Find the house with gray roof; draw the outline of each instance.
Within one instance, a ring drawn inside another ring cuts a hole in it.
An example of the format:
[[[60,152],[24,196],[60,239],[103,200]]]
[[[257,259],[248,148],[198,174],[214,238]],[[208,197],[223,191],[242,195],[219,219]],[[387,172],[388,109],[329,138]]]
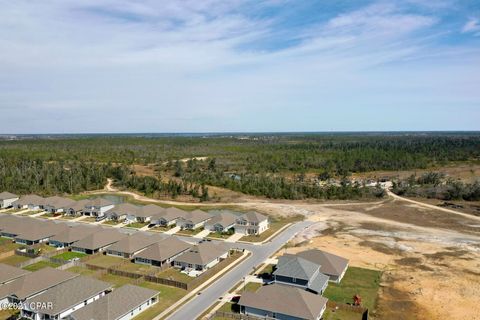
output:
[[[46,242],[52,237],[62,232],[69,227],[65,224],[61,223],[57,223],[49,221],[39,221],[36,223],[30,224],[26,226],[21,225],[19,230],[15,237],[15,242],[21,244],[27,245],[31,245]]]
[[[337,283],[340,283],[348,268],[348,259],[320,250],[312,249],[297,253],[298,256],[304,259],[320,265],[320,271],[329,277],[330,281]]]
[[[78,225],[73,226],[69,226],[63,231],[49,238],[49,245],[59,248],[70,247],[76,242],[81,240],[90,235],[94,233],[103,231],[103,228],[98,226]]]
[[[138,222],[143,223],[151,221],[152,217],[160,215],[165,209],[159,206],[152,204],[148,204],[150,205],[140,206],[138,207],[137,211],[127,215],[126,219],[130,222]]]
[[[0,263],[0,285],[6,284],[16,279],[29,273],[31,272],[20,268],[19,268],[12,266],[6,264]]]
[[[78,274],[66,271],[59,270],[48,267],[29,273],[1,286],[0,287],[0,303],[10,302],[11,303],[17,303],[22,302],[29,298],[34,296],[48,289],[79,276]]]
[[[81,200],[75,201],[74,202],[67,205],[63,207],[63,211],[65,215],[76,216],[82,215],[86,205],[88,204],[89,200],[85,199]]]
[[[204,226],[205,224],[212,216],[208,213],[202,210],[198,210],[190,211],[186,211],[184,215],[178,218],[177,221],[176,225],[180,227],[182,229],[187,229],[192,230],[200,228]]]
[[[72,320],[130,320],[158,302],[158,291],[144,288],[128,284],[116,289],[115,289],[110,293],[82,308],[71,313],[67,319]]]
[[[159,235],[148,235],[142,232],[137,232],[127,236],[110,246],[106,250],[106,254],[112,256],[116,256],[128,259],[131,259],[137,253],[158,242],[162,239]]]
[[[19,196],[9,192],[1,192],[0,195],[0,209],[3,209],[11,207],[15,201],[19,200]]]
[[[45,198],[42,197],[34,194],[29,194],[31,195],[26,195],[22,196],[16,201],[13,204],[14,207],[18,209],[38,210],[42,209],[45,201]]]
[[[91,234],[80,240],[76,242],[72,245],[72,251],[81,253],[92,254],[103,251],[109,246],[119,241],[128,236],[127,234],[122,233],[117,230],[111,229],[103,229],[102,231]]]
[[[269,228],[269,221],[267,217],[257,212],[251,211],[239,216],[236,220],[235,233],[239,233],[247,235],[257,235],[262,233]]]
[[[296,255],[286,254],[279,257],[276,269],[273,273],[274,281],[276,283],[302,288],[317,294],[322,294],[328,285],[329,277],[320,272],[320,265],[304,259]]]
[[[64,319],[73,312],[86,306],[103,297],[113,289],[113,285],[109,283],[85,276],[79,276],[55,286],[41,293],[26,300],[21,311],[21,317],[25,319],[39,320],[48,319]]]
[[[88,201],[85,205],[83,212],[83,214],[87,216],[102,217],[104,216],[106,212],[114,207],[114,205],[111,201],[101,198],[96,198]]]
[[[115,205],[113,208],[106,211],[105,216],[106,214],[107,219],[114,221],[118,221],[118,222],[126,220],[128,216],[136,216],[137,213],[140,209],[140,207],[129,203],[123,203],[121,204]]]
[[[195,274],[201,273],[209,269],[228,257],[229,251],[227,247],[222,244],[217,244],[212,242],[206,241],[208,242],[202,242],[194,246],[190,249],[184,253],[180,255],[174,259],[174,267],[182,270],[191,271]]]
[[[170,207],[165,209],[161,212],[151,217],[151,224],[157,225],[160,226],[170,226],[175,225],[178,219],[185,216],[187,214],[186,211],[174,207]]]
[[[237,217],[233,214],[228,212],[221,212],[215,215],[205,223],[205,229],[209,230],[213,232],[226,232],[231,229],[233,230],[235,226]]]
[[[74,205],[76,201],[67,198],[56,196],[51,196],[53,197],[49,197],[44,200],[43,209],[48,212],[53,213],[57,213],[64,212],[64,208],[67,207]]]
[[[326,308],[328,300],[322,296],[314,294],[299,288],[277,284],[273,284],[260,287],[256,292],[251,292],[247,291],[243,293],[238,303],[240,306],[240,313],[256,317],[263,319],[279,319],[312,320],[320,320]]]
[[[143,264],[161,267],[165,265],[170,265],[176,257],[177,257],[188,250],[193,246],[188,243],[181,240],[174,236],[171,236],[167,238],[151,245],[144,250],[140,252],[134,256],[134,262],[138,264]]]

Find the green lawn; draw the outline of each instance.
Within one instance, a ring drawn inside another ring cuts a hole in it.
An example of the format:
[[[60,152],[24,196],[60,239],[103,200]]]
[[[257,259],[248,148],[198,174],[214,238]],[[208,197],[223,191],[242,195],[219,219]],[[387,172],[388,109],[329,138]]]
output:
[[[172,268],[170,268],[160,272],[155,276],[159,277],[177,281],[185,283],[188,283],[194,279],[194,278],[191,277],[183,273],[181,273],[178,269]]]
[[[207,238],[222,239],[226,239],[233,235],[233,233],[229,234],[231,233],[212,232],[207,236]]]
[[[68,261],[74,258],[81,258],[87,255],[83,253],[73,252],[65,252],[58,255],[52,257],[52,258],[57,259],[61,259],[67,261]]]
[[[362,314],[351,311],[343,310],[332,310],[328,308],[327,309],[322,318],[324,320],[362,320]]]
[[[123,264],[118,268],[123,271],[138,273],[143,274],[153,274],[157,272],[158,272],[159,268],[154,267],[147,265],[132,263],[133,262],[130,262]]]
[[[158,231],[162,232],[167,231],[175,227],[175,225],[171,225],[173,226],[156,226],[150,229],[154,231]]]
[[[188,291],[177,288],[148,282],[144,282],[139,284],[139,286],[159,291],[159,301],[153,306],[147,309],[134,318],[134,320],[149,320],[154,318],[154,317],[179,300],[188,293],[186,292]]]
[[[91,276],[95,274],[96,272],[96,271],[81,267],[72,267],[68,269],[67,270],[67,271],[80,274],[81,275],[87,276]]]
[[[22,216],[28,216],[39,213],[40,212],[42,211],[40,210],[29,210],[31,211],[27,211],[20,214]]]
[[[349,267],[344,277],[339,285],[330,282],[324,294],[324,296],[330,300],[342,303],[352,303],[354,299],[352,299],[355,294],[359,294],[362,299],[362,305],[367,308],[373,310],[376,304],[377,296],[382,272],[378,271],[355,267]]]
[[[191,236],[195,235],[204,230],[202,229],[204,228],[199,228],[197,229],[192,229],[194,230],[188,229],[184,229],[177,232],[176,234],[180,235]]]
[[[14,266],[20,263],[30,260],[30,258],[28,257],[21,256],[17,255],[13,255],[11,256],[0,260],[0,263],[2,263]]]
[[[16,249],[21,246],[20,245],[12,242],[12,239],[11,239],[0,237],[0,254],[3,253],[11,251]]]
[[[126,227],[134,228],[138,228],[139,229],[149,224],[147,221],[147,223],[133,222],[134,223],[127,224]]]
[[[270,224],[269,228],[259,235],[250,235],[240,238],[240,241],[257,242],[261,242],[267,239],[278,231],[286,225],[294,222],[301,221],[305,218],[300,215],[290,217],[286,218],[281,217],[283,218],[270,217]]]
[[[242,290],[254,292],[255,292],[263,285],[260,283],[252,282],[248,282]]]
[[[22,268],[29,271],[36,271],[44,268],[47,267],[55,268],[59,266],[59,264],[53,263],[49,261],[40,261],[38,262]]]
[[[123,263],[124,261],[122,258],[105,255],[100,254],[93,258],[85,262],[89,264],[101,267],[108,268]]]
[[[88,217],[81,220],[83,222],[96,222],[96,218],[94,217]]]
[[[103,225],[116,225],[122,222],[120,221],[108,220],[104,222]]]

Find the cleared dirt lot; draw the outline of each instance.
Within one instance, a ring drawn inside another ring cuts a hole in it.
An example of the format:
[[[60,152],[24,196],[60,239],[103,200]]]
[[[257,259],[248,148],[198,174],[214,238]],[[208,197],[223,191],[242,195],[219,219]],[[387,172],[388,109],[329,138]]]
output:
[[[407,206],[401,201],[389,201],[379,205],[350,205],[330,207],[324,206],[313,210],[309,208],[309,219],[318,222],[292,240],[297,246],[286,250],[290,252],[295,252],[310,248],[320,248],[347,257],[351,265],[384,271],[378,303],[372,315],[376,319],[430,319],[480,319],[480,307],[477,302],[480,291],[480,236],[472,228],[463,226],[464,218],[456,216],[447,218],[455,227],[450,230],[443,216],[449,213],[426,212],[420,209]]]

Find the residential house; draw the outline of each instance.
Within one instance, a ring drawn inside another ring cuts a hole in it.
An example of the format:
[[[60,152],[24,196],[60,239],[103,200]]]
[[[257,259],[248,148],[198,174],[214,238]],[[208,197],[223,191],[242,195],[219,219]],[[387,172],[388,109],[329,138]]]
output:
[[[15,208],[20,209],[38,210],[43,209],[43,207],[45,200],[44,198],[34,194],[30,194],[30,195],[21,196],[20,199],[14,202],[13,205]]]
[[[127,215],[127,220],[130,222],[134,222],[145,223],[151,221],[151,218],[155,216],[160,215],[165,209],[156,205],[152,204],[147,205],[138,207],[138,210],[134,213]]]
[[[90,235],[94,233],[103,231],[103,228],[97,226],[77,225],[75,226],[70,226],[63,231],[53,236],[49,240],[49,245],[59,248],[70,247],[76,242],[81,240]]]
[[[155,225],[164,226],[172,226],[176,224],[177,220],[178,219],[186,215],[186,211],[173,207],[171,207],[166,209],[152,217],[151,218],[151,223]]]
[[[321,266],[320,271],[329,277],[331,282],[340,283],[348,268],[348,259],[320,250],[312,249],[313,250],[308,250],[297,253],[298,256],[302,258],[315,263]]]
[[[57,223],[50,221],[37,221],[36,223],[34,222],[24,225],[20,225],[18,229],[14,239],[16,243],[27,245],[32,245],[40,243],[46,242],[52,237],[62,232],[69,227],[65,224],[61,223]]]
[[[215,215],[205,223],[205,229],[209,230],[213,232],[227,232],[234,229],[237,217],[233,214],[226,212],[219,212],[221,213]]]
[[[159,242],[162,238],[158,235],[148,235],[141,232],[137,232],[127,236],[110,246],[106,250],[106,254],[113,256],[118,256],[123,258],[130,259],[136,254],[140,252],[144,249],[155,243]]]
[[[75,201],[72,203],[68,205],[63,208],[64,210],[62,211],[66,214],[64,215],[74,216],[78,216],[82,215],[86,205],[88,204],[90,200],[84,199],[85,200],[81,200]]]
[[[98,217],[103,217],[108,210],[113,209],[114,205],[112,202],[102,198],[95,198],[97,199],[90,200],[85,204],[84,211],[83,210],[84,215]]]
[[[192,247],[190,244],[179,239],[176,237],[172,236],[153,244],[148,247],[134,256],[135,257],[134,262],[138,264],[145,264],[154,266],[161,267],[165,265],[170,265],[174,259],[191,248]]]
[[[276,283],[298,287],[307,290],[316,294],[323,294],[323,293],[328,285],[329,277],[320,272],[320,265],[304,259],[296,255],[288,254],[284,254],[278,259],[278,263],[276,269],[273,273],[274,281]]]
[[[257,212],[250,211],[242,215],[236,219],[235,232],[247,235],[257,235],[262,233],[269,228],[269,222],[267,217]]]
[[[293,287],[275,284],[260,287],[256,292],[247,291],[243,293],[238,303],[240,306],[240,313],[264,319],[266,318],[271,319],[320,320],[326,308],[328,300],[322,296],[311,293],[302,289]]]
[[[92,254],[103,251],[109,246],[121,240],[127,236],[127,234],[122,233],[117,230],[111,229],[103,229],[102,231],[91,234],[80,240],[76,242],[72,245],[72,251],[81,253]]]
[[[207,221],[211,218],[210,214],[204,211],[200,210],[196,210],[189,212],[187,211],[184,215],[177,219],[177,226],[181,227],[181,229],[188,229],[192,230],[200,228],[204,226]]]
[[[22,306],[21,315],[22,319],[42,320],[47,319],[64,319],[73,312],[82,308],[102,298],[113,289],[112,284],[92,278],[84,276],[79,276],[68,281],[62,283],[26,300]]]
[[[8,283],[29,273],[31,272],[20,268],[19,268],[12,266],[6,264],[0,263],[0,285],[3,285]]]
[[[25,217],[14,216],[10,215],[0,216],[0,236],[5,238],[14,239],[16,235],[27,230],[31,226],[35,225],[36,220]]]
[[[15,201],[19,200],[19,196],[16,195],[8,192],[1,192],[0,195],[0,209],[3,209],[11,207]]]
[[[128,203],[124,203],[116,205],[111,209],[105,212],[107,219],[120,222],[121,221],[125,220],[128,216],[135,216],[138,211],[139,211],[139,207],[135,205]]]
[[[128,284],[114,290],[110,293],[90,304],[76,311],[69,315],[68,320],[74,320],[129,320],[133,318],[149,308],[158,302],[158,291],[157,291]]]
[[[51,213],[57,213],[64,212],[64,208],[67,207],[67,208],[75,204],[75,201],[71,199],[66,198],[57,196],[53,196],[45,199],[43,207],[44,210]]]
[[[202,242],[197,245],[193,246],[191,249],[180,255],[174,259],[174,267],[179,268],[183,270],[192,271],[199,273],[203,272],[217,264],[222,260],[227,258],[229,253],[229,249],[222,244],[216,244],[212,242]]]
[[[8,302],[13,303],[17,303],[22,302],[29,298],[34,296],[48,289],[79,276],[78,274],[46,267],[37,271],[29,273],[1,286],[0,287],[0,303],[4,303]]]

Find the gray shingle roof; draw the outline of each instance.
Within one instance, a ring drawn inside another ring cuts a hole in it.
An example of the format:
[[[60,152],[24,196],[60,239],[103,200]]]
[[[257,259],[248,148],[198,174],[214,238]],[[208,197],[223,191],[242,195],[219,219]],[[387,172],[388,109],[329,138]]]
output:
[[[192,248],[175,259],[175,261],[186,263],[201,265],[205,265],[211,262],[220,256],[228,252],[228,248],[221,244],[217,244],[210,242],[202,242]]]
[[[27,274],[31,272],[20,268],[19,268],[1,263],[0,264],[0,284],[11,281],[22,276]]]
[[[103,228],[96,226],[97,227],[89,226],[78,225],[74,226],[71,226],[62,232],[57,234],[49,239],[55,241],[66,243],[73,243],[82,239],[83,239],[89,235],[94,233],[103,231]]]
[[[317,293],[320,293],[326,288],[328,284],[329,278],[328,276],[320,272],[310,281],[310,282],[308,286],[309,289],[312,290]]]
[[[320,250],[314,249],[300,252],[296,255],[310,261],[320,265],[321,266],[320,271],[325,274],[329,275],[340,276],[348,266],[348,259]]]
[[[169,237],[148,247],[144,250],[135,255],[135,257],[152,260],[159,261],[164,261],[177,255],[189,249],[191,245],[181,240],[176,237]]]
[[[199,210],[198,209],[190,212],[187,211],[180,219],[184,221],[189,221],[194,224],[196,224],[207,220],[211,218],[211,215],[205,211]]]
[[[95,250],[109,245],[119,241],[127,236],[127,235],[116,230],[110,229],[103,229],[102,231],[91,234],[79,241],[74,244],[73,247],[84,248],[84,249]]]
[[[158,295],[157,291],[152,290],[128,284],[117,289],[94,302],[72,313],[70,317],[75,320],[115,320],[120,318],[150,299]]]
[[[54,316],[61,313],[95,296],[112,288],[112,284],[92,278],[84,276],[80,276],[53,287],[38,295],[26,300],[26,305],[31,305],[31,303],[38,304],[39,308],[34,308],[34,311]],[[48,305],[49,302],[53,305]]]
[[[241,218],[249,222],[256,222],[258,223],[268,219],[267,217],[257,212],[251,211],[242,215]]]
[[[136,215],[140,208],[138,206],[128,203],[121,203],[123,204],[116,205],[111,209],[106,212],[107,217],[108,216],[112,214],[116,214],[118,216],[132,214]]]
[[[268,311],[282,314],[307,320],[316,320],[320,315],[328,300],[323,297],[295,287],[287,286],[276,284],[264,286],[255,292],[244,292],[240,298],[239,305]]]
[[[6,200],[11,199],[18,198],[18,196],[12,193],[8,192],[1,192],[0,195],[0,200]]]
[[[155,243],[160,241],[162,238],[156,235],[147,235],[141,232],[137,232],[122,239],[114,244],[107,249],[111,250],[124,253],[133,254]]]
[[[208,224],[213,225],[218,224],[222,226],[224,228],[228,227],[234,224],[237,218],[236,216],[230,213],[224,212],[222,212],[218,214],[213,216],[208,222]]]
[[[39,196],[34,194],[29,195],[21,196],[20,199],[14,202],[14,205],[19,205],[23,206],[28,205],[43,205],[45,201],[45,198]]]
[[[15,295],[18,299],[22,300],[54,286],[79,276],[78,274],[46,267],[42,269],[25,275],[7,284],[0,286],[0,300],[11,295]]]
[[[295,255],[285,254],[279,257],[277,267],[273,274],[275,275],[288,277],[300,279],[310,280],[317,271],[319,269],[319,265],[304,259]]]
[[[49,197],[44,200],[44,205],[49,206],[56,208],[62,208],[70,206],[75,204],[75,201],[71,199],[66,198],[57,196],[51,196],[53,197]]]

